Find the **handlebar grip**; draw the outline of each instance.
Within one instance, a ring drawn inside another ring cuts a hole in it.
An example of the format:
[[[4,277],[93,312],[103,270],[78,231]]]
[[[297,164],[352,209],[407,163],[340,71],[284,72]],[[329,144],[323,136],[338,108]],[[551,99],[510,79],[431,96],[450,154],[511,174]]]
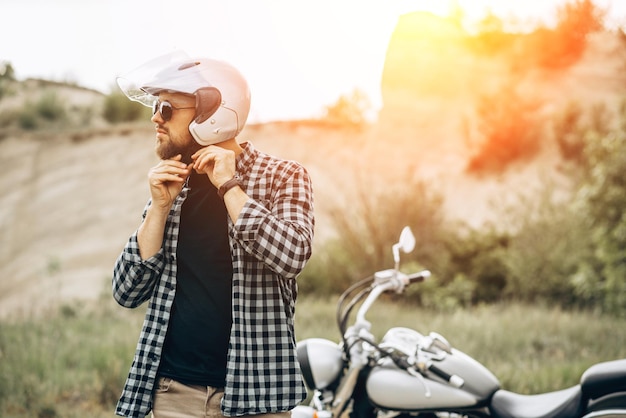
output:
[[[419,282],[423,281],[429,277],[430,277],[431,273],[429,270],[424,270],[419,272],[408,275],[407,274],[408,283],[412,283]]]
[[[464,384],[464,380],[460,377],[456,375],[451,375],[432,364],[428,365],[428,370],[444,380],[453,386],[457,388],[461,388]]]

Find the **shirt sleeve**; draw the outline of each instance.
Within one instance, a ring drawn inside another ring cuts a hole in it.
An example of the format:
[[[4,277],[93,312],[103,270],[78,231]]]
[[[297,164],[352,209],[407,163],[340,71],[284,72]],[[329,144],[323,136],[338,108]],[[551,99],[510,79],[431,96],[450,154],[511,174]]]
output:
[[[245,251],[253,255],[274,271],[284,278],[295,278],[303,269],[311,255],[314,226],[312,183],[305,168],[294,162],[286,162],[279,172],[270,183],[271,187],[263,194],[269,197],[267,201],[248,199],[234,226],[235,239],[243,246]]]
[[[129,238],[125,247],[116,261],[113,274],[112,283],[113,296],[117,303],[124,307],[133,308],[137,307],[150,298],[153,292],[156,283],[160,274],[164,267],[164,250],[162,249],[155,255],[145,260],[141,258],[137,241],[137,231]]]

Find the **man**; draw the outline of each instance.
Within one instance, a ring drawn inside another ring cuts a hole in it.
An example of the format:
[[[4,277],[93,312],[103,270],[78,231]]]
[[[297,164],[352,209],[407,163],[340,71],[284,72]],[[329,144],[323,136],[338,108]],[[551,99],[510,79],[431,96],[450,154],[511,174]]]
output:
[[[143,220],[116,261],[113,279],[113,296],[121,306],[133,308],[148,300],[147,311],[133,363],[116,411],[120,416],[143,417],[151,411],[154,418],[262,415],[286,416],[306,395],[295,353],[294,313],[297,290],[296,279],[311,255],[314,224],[312,187],[307,171],[298,163],[279,159],[259,152],[249,143],[239,143],[236,137],[244,126],[249,112],[250,96],[246,81],[236,69],[224,62],[208,59],[170,59],[164,67],[161,60],[154,60],[126,79],[117,81],[130,99],[153,104],[152,121],[156,128],[156,152],[161,161],[148,172],[150,199],[143,213]],[[150,80],[136,79],[150,73]]]

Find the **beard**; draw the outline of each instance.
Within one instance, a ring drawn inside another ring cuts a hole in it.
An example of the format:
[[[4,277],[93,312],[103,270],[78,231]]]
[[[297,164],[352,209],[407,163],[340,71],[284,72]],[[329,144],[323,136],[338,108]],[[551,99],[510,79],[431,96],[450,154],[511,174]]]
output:
[[[173,141],[170,135],[170,140],[157,140],[156,154],[160,159],[165,160],[171,159],[177,155],[181,154],[183,163],[188,164],[192,162],[191,156],[197,151],[203,147],[195,141],[190,135],[187,139],[179,138],[179,141]],[[168,131],[168,135],[172,134]]]

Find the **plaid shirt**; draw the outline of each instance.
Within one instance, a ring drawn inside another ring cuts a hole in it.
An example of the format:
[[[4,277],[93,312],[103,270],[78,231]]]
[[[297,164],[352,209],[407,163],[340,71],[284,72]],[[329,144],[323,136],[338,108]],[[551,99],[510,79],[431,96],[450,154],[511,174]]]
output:
[[[301,402],[306,394],[295,353],[294,314],[297,291],[296,277],[304,267],[311,254],[314,223],[312,187],[307,171],[295,162],[277,159],[256,150],[250,143],[246,143],[236,162],[236,168],[243,188],[250,197],[235,224],[229,217],[229,235],[233,264],[232,297],[232,323],[227,362],[227,372],[222,411],[225,416],[235,416],[288,411]],[[148,301],[147,311],[131,368],[115,413],[129,417],[143,417],[152,409],[152,395],[175,292],[177,271],[176,252],[182,205],[189,191],[186,184],[173,204],[166,224],[163,246],[155,256],[145,260],[141,259],[137,242],[137,231],[132,235],[116,262],[113,279],[113,296],[121,306],[132,308]]]

